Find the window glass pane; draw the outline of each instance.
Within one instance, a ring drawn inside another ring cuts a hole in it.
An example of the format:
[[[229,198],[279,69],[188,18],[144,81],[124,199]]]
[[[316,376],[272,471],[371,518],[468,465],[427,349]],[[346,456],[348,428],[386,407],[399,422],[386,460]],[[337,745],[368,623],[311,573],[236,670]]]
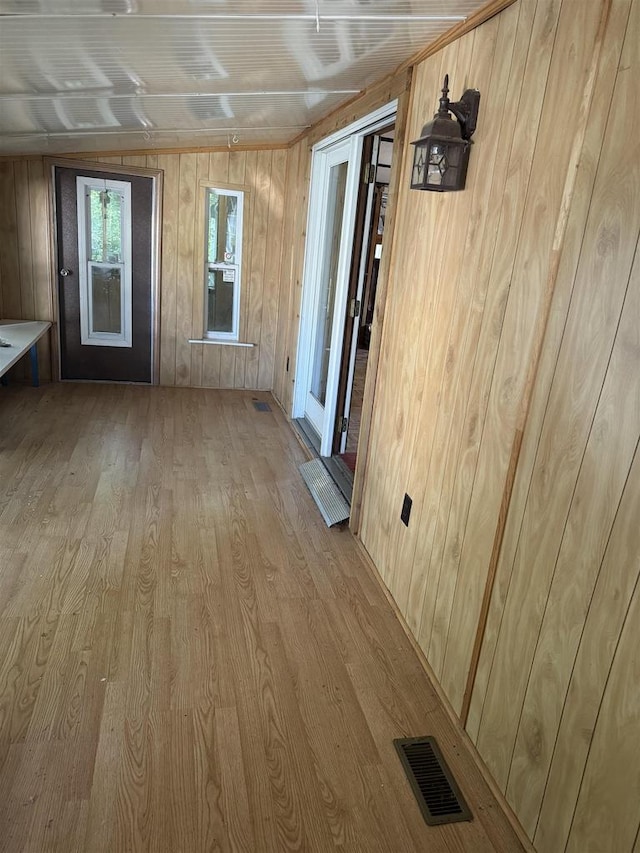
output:
[[[229,333],[233,331],[233,312],[235,271],[223,269],[209,269],[207,279],[207,332],[224,332]]]
[[[208,192],[208,223],[207,262],[237,264],[236,255],[237,248],[236,244],[238,200],[237,196],[221,194],[211,188]]]
[[[91,255],[90,260],[103,263],[121,263],[123,256],[122,236],[123,230],[122,226],[123,198],[122,194],[111,189],[105,189],[91,188],[88,193],[89,199],[89,243]]]
[[[344,162],[332,167],[330,173],[326,231],[319,293],[318,318],[311,386],[311,392],[321,405],[325,406],[333,317],[343,215],[348,162]]]
[[[210,263],[215,263],[217,259],[218,208],[219,198],[218,194],[213,190],[209,190],[208,195],[208,238],[207,261]]]
[[[204,280],[205,288],[204,335],[211,338],[238,339],[241,277],[243,191],[225,190],[211,187],[206,189],[205,206],[206,214]]]
[[[118,334],[122,333],[121,305],[122,293],[121,268],[90,265],[91,279],[91,305],[92,311],[90,321],[90,327],[93,332],[105,332]]]

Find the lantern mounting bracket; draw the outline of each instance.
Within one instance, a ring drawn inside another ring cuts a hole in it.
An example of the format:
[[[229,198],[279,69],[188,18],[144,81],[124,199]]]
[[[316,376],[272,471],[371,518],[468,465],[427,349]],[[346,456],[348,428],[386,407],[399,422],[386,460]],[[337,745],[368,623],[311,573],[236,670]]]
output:
[[[475,89],[466,89],[458,102],[451,102],[448,97],[449,87],[449,75],[445,75],[441,98],[440,99],[438,114],[442,117],[446,117],[447,112],[451,112],[459,122],[461,135],[466,141],[470,140],[476,128],[479,107],[480,95],[479,91]]]

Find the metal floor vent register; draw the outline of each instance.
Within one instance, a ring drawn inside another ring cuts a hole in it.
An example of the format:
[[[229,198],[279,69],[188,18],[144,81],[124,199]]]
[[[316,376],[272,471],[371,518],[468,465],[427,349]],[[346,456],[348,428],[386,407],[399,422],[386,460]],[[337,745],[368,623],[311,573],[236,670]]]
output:
[[[434,737],[417,738],[397,739],[393,741],[410,784],[426,823],[430,825],[437,825],[462,821],[469,821],[473,819],[471,812],[460,791],[441,753]]]
[[[320,459],[314,459],[300,465],[299,470],[313,497],[328,527],[332,526],[349,518],[350,508],[340,491],[330,476]]]
[[[253,400],[253,405],[256,411],[263,412],[271,412],[272,410],[268,402],[263,401]]]

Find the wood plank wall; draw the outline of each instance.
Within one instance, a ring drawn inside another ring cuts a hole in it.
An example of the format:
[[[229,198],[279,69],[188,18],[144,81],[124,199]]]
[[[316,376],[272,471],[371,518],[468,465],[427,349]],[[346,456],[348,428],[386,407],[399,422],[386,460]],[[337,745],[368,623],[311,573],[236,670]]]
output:
[[[638,676],[640,637],[640,453],[640,260],[638,253],[640,222],[640,106],[635,92],[640,66],[640,1],[616,0],[611,5],[604,31],[585,143],[572,202],[545,353],[525,435],[467,727],[539,851],[631,850],[638,839],[640,814],[640,683]]]
[[[467,86],[479,87],[483,97],[466,192],[445,196],[408,191],[411,149],[405,152],[362,510],[361,537],[457,714],[468,715],[467,730],[526,831],[540,851],[637,851],[640,821],[640,584],[640,261],[637,253],[640,224],[640,103],[633,91],[640,72],[640,0],[527,0],[514,5],[415,68],[407,138],[416,138],[424,121],[433,113],[444,72],[449,72],[454,98]],[[414,499],[409,528],[399,519],[404,492]]]
[[[273,393],[282,406],[285,412],[290,413],[292,408],[297,351],[297,345],[302,289],[302,272],[311,158],[308,141],[304,139],[294,145],[288,152],[282,264]]]
[[[162,237],[160,384],[218,388],[272,389],[280,290],[280,269],[283,241],[285,180],[288,150],[273,150],[97,157],[98,162],[164,170],[164,209]],[[53,309],[50,303],[49,215],[47,205],[47,176],[41,159],[0,160],[0,317],[53,319]],[[190,345],[187,339],[203,337],[203,223],[204,195],[201,180],[241,186],[248,191],[245,209],[240,340],[257,344],[252,350],[226,346]],[[50,364],[44,352],[43,364]]]
[[[51,272],[47,187],[42,159],[27,159],[20,161],[0,160],[0,317],[14,319],[36,319],[52,321],[54,317],[49,284]],[[51,353],[50,338],[46,334],[38,344],[40,377],[43,382],[51,380]],[[13,368],[13,373],[21,378],[27,377],[26,359]]]

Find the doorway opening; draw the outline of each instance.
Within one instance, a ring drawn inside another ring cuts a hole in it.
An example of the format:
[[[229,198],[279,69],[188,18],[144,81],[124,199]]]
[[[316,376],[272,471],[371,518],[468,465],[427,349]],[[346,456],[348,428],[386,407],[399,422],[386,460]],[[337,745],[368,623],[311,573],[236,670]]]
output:
[[[334,427],[330,466],[350,499],[357,457],[367,366],[376,299],[378,275],[383,243],[395,133],[395,125],[391,125],[365,137],[363,147],[363,178],[359,190],[347,306],[347,317],[342,347],[340,381],[338,387],[337,407],[338,415]]]
[[[370,339],[376,299],[378,273],[382,251],[395,132],[396,105],[395,101],[315,147],[313,152],[310,202],[293,415],[294,421],[326,467],[345,497],[350,501],[356,464]]]

